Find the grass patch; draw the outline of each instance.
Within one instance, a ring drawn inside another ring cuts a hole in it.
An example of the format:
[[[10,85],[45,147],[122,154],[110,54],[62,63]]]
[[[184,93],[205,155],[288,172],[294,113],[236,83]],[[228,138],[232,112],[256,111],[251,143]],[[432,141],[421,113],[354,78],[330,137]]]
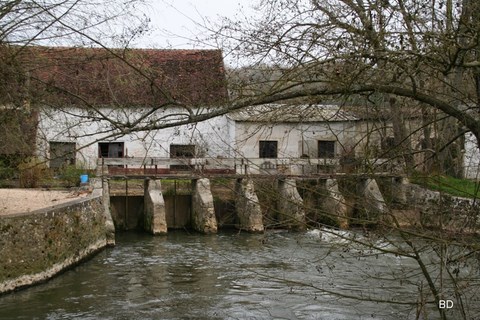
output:
[[[190,180],[184,180],[166,179],[162,179],[161,182],[162,187],[162,191],[165,196],[182,195],[190,195],[192,192],[192,185]]]
[[[475,198],[480,196],[479,183],[471,180],[455,178],[450,176],[438,175],[428,176],[420,174],[416,174],[411,177],[411,182],[422,186],[432,190],[447,193],[454,196],[464,197],[471,198]]]

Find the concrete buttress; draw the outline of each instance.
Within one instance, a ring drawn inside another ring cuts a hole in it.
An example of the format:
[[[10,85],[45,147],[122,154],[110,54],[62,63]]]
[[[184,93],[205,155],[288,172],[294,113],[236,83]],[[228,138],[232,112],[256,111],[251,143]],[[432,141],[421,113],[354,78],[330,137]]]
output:
[[[211,192],[210,183],[209,179],[205,178],[201,178],[193,181],[192,211],[192,225],[193,229],[199,232],[207,234],[210,233],[217,233],[217,224],[214,207],[213,197]]]
[[[349,212],[345,199],[342,193],[339,191],[338,182],[336,179],[327,179],[325,184],[325,188],[327,193],[324,203],[322,205],[324,211],[330,214],[334,215],[333,219],[337,220],[339,227],[346,230],[349,226],[348,212]]]
[[[396,178],[392,178],[392,200],[397,203],[399,204],[406,205],[408,204],[407,195],[407,191],[409,187],[409,182],[408,178],[402,177],[394,177]]]
[[[238,228],[249,232],[263,232],[264,230],[261,207],[260,206],[259,201],[254,189],[254,182],[250,179],[237,179],[235,187],[236,200],[235,203],[236,211],[239,221]]]
[[[366,212],[368,216],[372,215],[372,218],[381,214],[388,212],[388,208],[381,192],[377,183],[375,179],[365,179],[358,184],[359,190],[359,194],[361,198],[360,204]]]
[[[155,235],[166,234],[167,232],[166,214],[165,203],[162,193],[161,188],[161,184],[160,180],[152,180],[146,179],[144,189],[144,229],[149,232]]]
[[[296,183],[296,179],[284,179],[286,180],[278,179],[278,188],[279,196],[278,205],[277,205],[280,217],[280,222],[284,224],[289,228],[300,230],[306,229],[306,217],[302,198],[297,190]]]
[[[105,222],[106,237],[107,245],[111,246],[115,246],[115,227],[111,213],[110,208],[110,200],[109,183],[107,178],[103,177],[102,180],[102,199]]]

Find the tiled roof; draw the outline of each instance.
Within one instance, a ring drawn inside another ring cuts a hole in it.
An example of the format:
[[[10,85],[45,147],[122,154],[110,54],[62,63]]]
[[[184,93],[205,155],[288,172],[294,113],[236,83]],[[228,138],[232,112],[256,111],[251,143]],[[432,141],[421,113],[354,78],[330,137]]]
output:
[[[37,112],[3,105],[0,105],[0,155],[30,155],[34,153],[38,121],[38,116]]]
[[[31,86],[40,102],[53,103],[131,106],[156,106],[166,103],[177,103],[195,106],[214,106],[224,103],[227,99],[226,81],[221,50],[165,50],[147,49],[109,50],[97,48],[81,48],[25,47],[18,57],[22,62],[23,68],[31,78]]]
[[[351,113],[344,111],[337,105],[299,105],[277,104],[267,104],[263,105],[249,107],[228,115],[232,120],[248,122],[262,122],[269,123],[273,122],[278,123],[299,123],[318,122],[353,121],[360,120],[356,116]]]

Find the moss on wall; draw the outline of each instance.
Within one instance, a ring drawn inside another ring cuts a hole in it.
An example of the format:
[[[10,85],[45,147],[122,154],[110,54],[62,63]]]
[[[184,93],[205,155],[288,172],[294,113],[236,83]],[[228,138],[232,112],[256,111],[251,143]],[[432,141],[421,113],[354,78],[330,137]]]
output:
[[[105,221],[101,198],[83,199],[45,210],[40,210],[30,213],[4,216],[0,218],[0,293],[31,284],[49,277],[51,270],[63,269],[68,267],[73,263],[80,261],[90,254],[106,245]],[[45,273],[45,276],[38,276]]]

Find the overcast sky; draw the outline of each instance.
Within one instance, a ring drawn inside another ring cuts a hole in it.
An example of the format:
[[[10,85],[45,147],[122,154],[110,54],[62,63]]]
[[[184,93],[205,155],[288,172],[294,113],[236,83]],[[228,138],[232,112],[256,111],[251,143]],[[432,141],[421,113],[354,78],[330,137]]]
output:
[[[252,5],[258,2],[258,0],[150,0],[150,4],[148,7],[147,14],[151,19],[151,24],[152,30],[149,35],[135,41],[134,47],[155,48],[208,48],[208,46],[199,44],[191,40],[197,35],[204,35],[205,31],[197,24],[219,21],[222,16],[233,18],[237,15],[246,15],[253,14]]]

